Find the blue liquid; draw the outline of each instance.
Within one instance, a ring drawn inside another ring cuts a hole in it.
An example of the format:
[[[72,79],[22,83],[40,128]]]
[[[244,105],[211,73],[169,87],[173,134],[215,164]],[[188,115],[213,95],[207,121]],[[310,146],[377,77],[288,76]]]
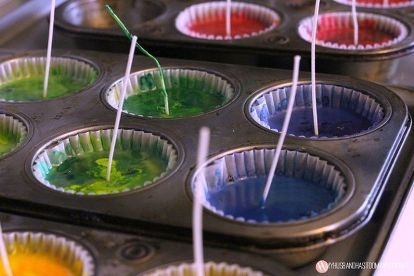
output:
[[[234,217],[242,217],[246,220],[254,220],[258,222],[276,222],[292,220],[297,220],[314,216],[327,211],[328,206],[335,201],[337,194],[334,190],[308,180],[284,176],[282,175],[276,175],[273,179],[272,186],[265,205],[262,204],[262,195],[266,180],[266,176],[254,177],[235,181],[222,187],[219,191],[212,192],[206,196],[211,205],[222,211],[227,215],[231,215]]]
[[[319,130],[320,136],[329,137],[350,135],[355,134],[368,129],[372,124],[369,120],[349,110],[327,107],[319,107],[317,111],[318,112]],[[304,136],[309,137],[314,136],[312,107],[303,107],[293,109],[291,120],[288,129],[288,133],[298,136]],[[271,128],[281,130],[286,112],[277,112],[275,116],[269,117],[269,124]]]

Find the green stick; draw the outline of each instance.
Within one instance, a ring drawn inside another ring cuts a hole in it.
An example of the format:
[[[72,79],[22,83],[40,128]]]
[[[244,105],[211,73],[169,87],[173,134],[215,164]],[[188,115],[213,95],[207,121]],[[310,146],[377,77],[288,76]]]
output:
[[[156,64],[159,70],[160,74],[162,93],[163,91],[164,97],[165,111],[168,116],[170,114],[169,110],[168,95],[166,89],[163,70],[158,60],[152,55],[147,51],[137,42],[136,47],[145,55],[152,59]],[[125,25],[121,20],[115,13],[109,5],[105,5],[106,8],[109,13],[114,20],[119,26],[124,33],[128,38],[128,39],[132,40],[132,35]]]

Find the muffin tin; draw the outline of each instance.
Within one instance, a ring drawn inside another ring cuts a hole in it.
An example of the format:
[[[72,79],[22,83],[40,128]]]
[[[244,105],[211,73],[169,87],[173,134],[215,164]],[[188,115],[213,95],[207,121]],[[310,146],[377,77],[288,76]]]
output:
[[[126,55],[76,50],[56,50],[53,55],[80,58],[89,61],[99,69],[100,74],[96,83],[88,89],[64,98],[41,102],[25,103],[0,103],[1,109],[9,113],[23,114],[28,118],[29,142],[13,154],[0,160],[1,173],[0,177],[2,204],[3,208],[30,211],[42,216],[98,225],[105,224],[116,229],[120,223],[137,227],[137,231],[158,232],[165,236],[187,238],[191,225],[191,209],[192,203],[191,182],[194,172],[198,130],[202,126],[209,126],[212,132],[210,154],[211,159],[224,153],[263,148],[269,149],[274,148],[279,135],[257,126],[249,116],[249,105],[251,100],[271,88],[289,86],[291,81],[291,71],[181,60],[161,59],[161,64],[167,68],[184,68],[215,73],[226,78],[234,88],[236,97],[229,104],[214,111],[187,118],[168,119],[144,118],[125,114],[121,121],[121,128],[140,130],[153,133],[170,141],[177,151],[177,164],[170,174],[141,189],[110,195],[76,195],[50,189],[35,179],[32,167],[36,155],[50,143],[54,144],[71,134],[109,128],[114,124],[115,112],[105,100],[105,94],[110,85],[122,77],[126,59]],[[206,242],[214,244],[226,239],[231,247],[268,255],[291,266],[297,266],[309,262],[323,252],[331,244],[346,238],[360,229],[369,222],[387,182],[402,145],[411,127],[411,123],[406,106],[400,98],[386,88],[373,83],[348,78],[320,74],[318,82],[355,90],[376,100],[383,109],[383,117],[373,128],[345,137],[321,137],[320,139],[288,136],[284,148],[291,151],[304,152],[333,164],[341,173],[347,184],[346,192],[336,207],[319,216],[303,221],[258,225],[229,220],[206,210],[204,224]],[[143,57],[136,57],[132,72],[153,69],[153,62]],[[1,57],[2,62],[24,56],[43,56],[44,52],[30,51]],[[300,77],[300,84],[308,84],[309,75],[303,72]]]
[[[90,270],[78,275],[90,276],[97,275],[101,276],[122,275],[128,276],[145,275],[169,265],[179,265],[192,261],[192,247],[191,243],[169,240],[148,236],[121,233],[54,222],[24,216],[0,213],[4,233],[5,237],[27,235],[29,230],[33,237],[43,236],[54,237],[57,243],[70,240],[70,246],[77,249],[79,253],[88,255],[83,257],[90,262],[89,266]],[[295,275],[290,270],[268,258],[255,255],[211,247],[205,247],[205,263],[234,264],[251,271],[259,271],[265,275]]]
[[[158,0],[165,9],[160,15],[140,24],[128,24],[130,20],[130,14],[124,13],[120,10],[116,11],[121,19],[125,20],[131,32],[138,35],[140,42],[158,56],[177,58],[185,58],[290,69],[293,56],[297,54],[302,55],[303,70],[310,70],[310,51],[311,45],[300,36],[298,30],[300,23],[307,18],[313,16],[314,2],[306,0],[302,1],[260,0],[253,3],[274,10],[280,17],[280,25],[264,33],[253,37],[229,40],[223,39],[216,40],[195,38],[183,34],[177,30],[175,22],[180,13],[190,6],[208,1],[199,1]],[[347,50],[334,47],[317,47],[317,68],[319,72],[343,74],[374,81],[388,82],[396,75],[399,62],[407,55],[413,52],[413,22],[406,16],[413,13],[414,7],[405,7],[400,9],[396,8],[390,9],[358,8],[359,12],[367,14],[375,14],[397,20],[407,32],[394,43],[387,44],[380,49],[376,47],[369,49]],[[83,22],[75,23],[67,18],[75,9],[79,13],[85,12],[81,3],[102,3],[98,1],[84,0],[72,0],[58,7],[56,17],[56,26],[67,34],[71,35],[81,48],[89,49],[127,51],[128,41],[120,30],[111,28],[100,29]],[[322,1],[320,15],[331,12],[351,12],[350,6],[341,4],[334,1]],[[254,1],[245,1],[249,3]]]

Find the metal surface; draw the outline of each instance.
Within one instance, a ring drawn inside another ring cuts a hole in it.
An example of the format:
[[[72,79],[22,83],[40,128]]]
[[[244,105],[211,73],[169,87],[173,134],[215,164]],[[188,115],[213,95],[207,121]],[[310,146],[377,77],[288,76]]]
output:
[[[0,103],[1,110],[27,118],[29,127],[33,132],[26,146],[0,161],[1,208],[34,212],[50,218],[59,218],[96,225],[105,224],[117,227],[120,220],[141,227],[135,231],[156,231],[163,235],[183,236],[183,233],[189,233],[191,226],[191,200],[186,191],[195,159],[194,151],[196,147],[198,128],[204,124],[212,129],[210,156],[216,155],[228,150],[255,145],[275,145],[278,135],[256,127],[245,115],[244,108],[247,101],[255,92],[270,86],[290,83],[291,72],[278,70],[180,60],[161,59],[161,65],[173,67],[196,68],[224,75],[233,83],[239,95],[231,104],[215,112],[184,119],[148,119],[124,115],[120,127],[141,129],[169,137],[177,146],[181,164],[176,173],[154,184],[142,189],[115,195],[99,196],[76,196],[52,190],[37,182],[31,173],[32,159],[43,145],[56,138],[76,130],[84,130],[96,127],[110,127],[114,120],[115,112],[103,103],[100,96],[113,82],[122,77],[126,55],[73,50],[55,51],[53,55],[78,57],[89,60],[100,69],[100,78],[91,88],[76,94],[55,100],[29,103]],[[386,110],[386,123],[366,134],[345,139],[323,140],[309,140],[292,137],[286,138],[286,145],[290,148],[310,151],[345,164],[350,170],[355,183],[355,190],[347,204],[335,211],[316,220],[284,225],[265,225],[260,227],[229,221],[209,213],[205,215],[206,240],[214,244],[225,238],[234,247],[272,255],[293,265],[303,264],[322,252],[325,246],[343,239],[357,231],[370,220],[396,160],[396,154],[404,140],[411,125],[405,105],[398,97],[387,89],[372,83],[337,76],[319,75],[319,82],[338,84],[369,94],[380,102]],[[153,68],[151,61],[139,56],[134,62],[133,71]],[[44,55],[44,52],[27,52],[1,58],[5,60],[28,55]],[[301,74],[302,81],[310,77],[306,74]]]
[[[144,272],[162,266],[174,263],[191,262],[193,257],[191,243],[186,243],[160,239],[151,237],[126,234],[65,224],[3,213],[0,213],[0,218],[4,232],[23,231],[30,231],[50,233],[67,237],[77,242],[90,251],[95,262],[96,267],[96,271],[95,275],[104,276],[123,275],[121,276],[140,275]],[[225,262],[229,264],[237,264],[241,266],[248,267],[261,271],[267,275],[294,275],[292,272],[270,259],[240,252],[210,247],[204,247],[205,261]]]
[[[189,37],[182,34],[175,29],[175,19],[180,11],[191,5],[207,1],[159,0],[166,7],[165,12],[151,20],[138,24],[127,24],[131,31],[139,37],[139,41],[160,56],[204,60],[282,68],[290,68],[293,56],[299,53],[302,57],[302,69],[309,70],[310,66],[310,44],[299,37],[297,30],[300,20],[313,15],[313,3],[308,1],[298,5],[293,5],[288,1],[272,1],[268,0],[254,1],[254,3],[270,8],[279,13],[282,19],[280,26],[274,30],[256,37],[231,41],[205,40]],[[346,51],[321,47],[317,47],[317,68],[319,72],[344,74],[364,79],[383,82],[389,82],[398,75],[398,68],[404,57],[413,51],[413,22],[407,14],[414,10],[411,6],[403,9],[375,9],[359,8],[358,11],[376,13],[392,17],[401,21],[409,28],[408,37],[396,45],[376,50]],[[83,5],[78,3],[92,2],[88,0],[73,0],[57,8],[56,26],[74,37],[74,41],[82,48],[88,49],[126,51],[129,43],[120,30],[111,28],[105,29],[98,28],[85,24],[71,24],[68,18],[75,6],[82,9]],[[321,13],[331,11],[350,11],[350,7],[331,1],[321,1]],[[118,14],[127,22],[131,20],[129,13],[123,13],[121,9]]]

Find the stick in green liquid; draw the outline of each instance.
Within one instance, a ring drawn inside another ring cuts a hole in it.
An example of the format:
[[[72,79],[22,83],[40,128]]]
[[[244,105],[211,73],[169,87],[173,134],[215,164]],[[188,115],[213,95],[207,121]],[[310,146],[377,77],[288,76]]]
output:
[[[169,110],[168,95],[166,89],[163,70],[158,60],[152,55],[147,51],[137,42],[136,47],[144,54],[153,60],[156,64],[159,70],[160,74],[162,90],[164,97],[165,111],[168,116],[170,114]],[[132,39],[132,35],[120,18],[118,17],[110,6],[111,5],[105,5],[106,8],[108,12],[124,33],[130,40]]]

